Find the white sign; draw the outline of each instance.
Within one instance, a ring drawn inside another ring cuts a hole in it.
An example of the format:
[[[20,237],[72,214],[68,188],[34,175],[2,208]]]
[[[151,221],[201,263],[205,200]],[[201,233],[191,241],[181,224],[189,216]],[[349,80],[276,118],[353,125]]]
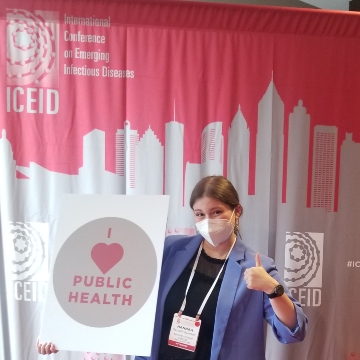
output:
[[[40,343],[51,342],[60,350],[148,356],[151,351],[154,321],[169,201],[169,196],[157,195],[152,196],[118,195],[65,195],[59,217],[51,266],[51,273],[40,338]]]

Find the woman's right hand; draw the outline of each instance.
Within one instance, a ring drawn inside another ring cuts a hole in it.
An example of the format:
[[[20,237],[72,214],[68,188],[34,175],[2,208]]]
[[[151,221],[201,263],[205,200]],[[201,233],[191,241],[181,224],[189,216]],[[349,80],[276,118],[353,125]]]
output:
[[[57,353],[58,351],[53,343],[50,342],[48,343],[41,344],[39,341],[39,339],[37,339],[37,343],[36,345],[38,352],[38,353],[43,355],[48,354]]]

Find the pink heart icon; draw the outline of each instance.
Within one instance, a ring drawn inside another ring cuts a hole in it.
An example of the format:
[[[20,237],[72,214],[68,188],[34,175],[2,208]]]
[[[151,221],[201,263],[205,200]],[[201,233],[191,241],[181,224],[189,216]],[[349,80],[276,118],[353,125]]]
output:
[[[123,248],[120,244],[116,243],[109,244],[102,243],[98,243],[92,248],[91,253],[91,257],[103,274],[105,274],[121,260],[124,254]]]

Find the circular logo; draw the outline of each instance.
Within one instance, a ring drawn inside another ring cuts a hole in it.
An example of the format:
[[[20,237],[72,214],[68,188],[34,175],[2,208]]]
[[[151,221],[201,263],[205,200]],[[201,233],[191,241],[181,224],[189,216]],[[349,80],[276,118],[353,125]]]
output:
[[[12,238],[14,252],[12,261],[13,267],[13,273],[16,280],[33,280],[34,276],[39,272],[43,265],[45,257],[45,244],[40,234],[33,225],[30,223],[12,222],[10,231]]]
[[[37,84],[52,71],[55,62],[56,50],[55,38],[50,25],[40,14],[35,14],[25,10],[15,9],[7,9],[7,72],[8,82],[21,85]]]
[[[291,232],[293,233],[287,233],[286,242],[286,250],[287,257],[285,261],[285,275],[284,279],[288,286],[307,286],[315,277],[320,266],[320,251],[315,240],[307,233]]]
[[[148,235],[136,224],[128,220],[112,217],[107,217],[94,220],[83,225],[70,235],[61,248],[55,261],[53,275],[53,281],[55,294],[63,310],[73,319],[81,324],[93,327],[107,327],[116,325],[127,320],[140,310],[148,298],[154,286],[157,269],[156,252]]]

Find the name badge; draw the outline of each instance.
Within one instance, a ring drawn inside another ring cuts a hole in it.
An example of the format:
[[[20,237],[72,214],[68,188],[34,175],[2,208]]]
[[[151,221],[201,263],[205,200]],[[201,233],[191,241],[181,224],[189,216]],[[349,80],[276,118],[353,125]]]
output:
[[[180,348],[185,350],[194,352],[196,348],[199,332],[201,324],[201,320],[196,320],[196,318],[189,317],[184,315],[178,316],[178,313],[175,313],[171,327],[170,333],[168,341],[168,345]]]

